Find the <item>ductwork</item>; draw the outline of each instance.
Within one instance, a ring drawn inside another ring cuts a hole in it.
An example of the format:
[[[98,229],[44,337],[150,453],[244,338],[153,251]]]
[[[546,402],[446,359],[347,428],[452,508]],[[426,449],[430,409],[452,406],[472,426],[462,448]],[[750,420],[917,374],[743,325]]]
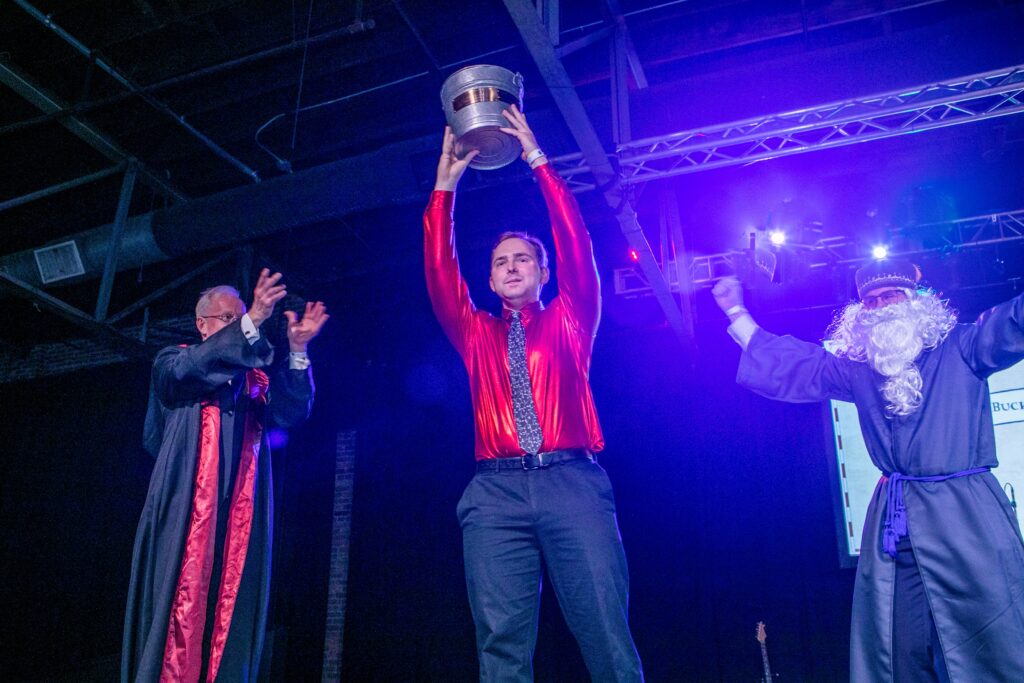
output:
[[[118,270],[126,270],[192,253],[245,242],[281,231],[293,229],[371,209],[423,200],[426,193],[415,174],[411,158],[419,154],[436,152],[438,141],[435,135],[393,144],[377,151],[331,163],[254,185],[247,185],[131,218],[127,221],[117,262]],[[74,241],[85,271],[83,275],[59,283],[66,284],[101,277],[110,246],[113,224],[106,224],[53,242]],[[35,287],[44,286],[31,249],[0,257],[0,269]]]

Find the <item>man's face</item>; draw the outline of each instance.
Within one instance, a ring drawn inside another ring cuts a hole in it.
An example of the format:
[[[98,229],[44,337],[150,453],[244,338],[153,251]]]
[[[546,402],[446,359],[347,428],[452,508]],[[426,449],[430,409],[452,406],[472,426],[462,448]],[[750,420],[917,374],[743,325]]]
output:
[[[868,292],[861,300],[865,308],[872,310],[885,307],[896,303],[900,303],[908,300],[906,291],[895,287],[887,286],[874,289]]]
[[[205,341],[208,337],[222,329],[241,317],[247,311],[244,303],[237,297],[226,294],[217,294],[212,297],[209,306],[204,315],[197,315],[196,325],[201,337]]]
[[[549,280],[549,270],[538,263],[533,245],[523,239],[514,237],[502,241],[494,250],[491,257],[490,287],[510,308],[519,309],[528,304],[539,300],[541,288]]]

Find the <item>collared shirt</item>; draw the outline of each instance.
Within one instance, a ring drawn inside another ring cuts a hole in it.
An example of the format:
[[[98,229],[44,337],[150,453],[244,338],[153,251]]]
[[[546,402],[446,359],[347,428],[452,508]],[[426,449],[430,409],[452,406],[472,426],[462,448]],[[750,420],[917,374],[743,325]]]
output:
[[[250,345],[256,344],[261,339],[261,334],[246,312],[240,319],[240,326],[244,336]],[[305,370],[311,365],[307,352],[299,352],[289,351],[289,369],[296,370]]]
[[[543,436],[541,452],[570,448],[584,448],[597,452],[605,445],[588,381],[593,342],[600,319],[600,289],[591,241],[572,193],[548,163],[533,169],[549,210],[555,249],[559,293],[546,308],[538,302],[525,307],[521,313],[526,336],[526,353],[533,397]],[[432,305],[440,324],[462,358],[469,376],[475,422],[475,455],[477,460],[523,455],[514,420],[507,348],[510,312],[506,310],[501,318],[475,308],[459,269],[452,218],[454,192],[434,191],[424,215],[426,281]]]

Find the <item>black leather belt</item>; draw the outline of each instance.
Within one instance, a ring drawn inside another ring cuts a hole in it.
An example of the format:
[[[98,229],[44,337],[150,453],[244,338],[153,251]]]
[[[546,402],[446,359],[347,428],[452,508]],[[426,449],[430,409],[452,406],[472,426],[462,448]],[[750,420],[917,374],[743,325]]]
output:
[[[517,470],[532,470],[542,468],[572,460],[584,459],[596,463],[596,456],[588,450],[580,448],[578,449],[565,449],[535,454],[479,460],[476,464],[477,472],[489,472],[512,469]]]

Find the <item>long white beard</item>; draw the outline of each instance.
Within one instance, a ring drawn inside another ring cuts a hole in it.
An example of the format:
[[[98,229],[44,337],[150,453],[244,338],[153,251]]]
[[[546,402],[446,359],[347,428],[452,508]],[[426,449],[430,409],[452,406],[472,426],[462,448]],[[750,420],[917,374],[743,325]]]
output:
[[[920,407],[922,399],[922,380],[920,372],[914,362],[923,350],[934,348],[944,340],[956,324],[956,314],[931,292],[912,292],[908,291],[908,300],[876,309],[868,309],[858,302],[851,303],[838,315],[829,330],[829,340],[835,342],[837,355],[859,362],[866,362],[880,374],[887,378],[882,387],[882,394],[887,403],[886,410],[892,415],[906,416],[914,412]]]

